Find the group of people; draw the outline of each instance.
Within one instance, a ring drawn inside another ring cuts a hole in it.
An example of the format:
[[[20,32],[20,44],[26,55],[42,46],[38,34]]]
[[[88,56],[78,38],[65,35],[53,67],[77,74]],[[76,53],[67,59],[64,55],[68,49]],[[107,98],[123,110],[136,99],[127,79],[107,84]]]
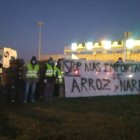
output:
[[[41,74],[42,74],[44,78],[43,79],[44,86],[43,95],[45,100],[46,100],[50,99],[53,95],[55,86],[55,84],[58,84],[58,92],[59,96],[62,96],[63,94],[63,85],[64,79],[62,67],[61,60],[58,60],[57,64],[55,64],[52,58],[48,58],[50,59],[45,63],[43,70]],[[40,77],[40,67],[37,60],[35,56],[34,55],[31,59],[31,61],[25,65],[24,75],[25,83],[25,87],[24,98],[23,102],[26,103],[30,99],[31,102],[35,102],[35,94],[38,81],[39,83]]]
[[[32,102],[35,102],[35,96],[37,84],[39,82],[40,78],[40,74],[43,75],[43,82],[44,86],[43,90],[41,90],[44,97],[45,101],[49,99],[53,96],[56,85],[57,85],[57,92],[60,97],[64,96],[64,83],[63,66],[61,59],[58,60],[57,64],[55,64],[52,58],[48,58],[50,59],[45,63],[43,70],[40,70],[40,65],[39,65],[37,60],[35,56],[34,55],[31,59],[31,61],[25,65],[24,73],[25,85],[24,100],[23,99],[24,103],[27,103],[30,97],[30,101]],[[123,61],[121,57],[120,57],[116,63],[114,64],[118,64],[123,63]]]

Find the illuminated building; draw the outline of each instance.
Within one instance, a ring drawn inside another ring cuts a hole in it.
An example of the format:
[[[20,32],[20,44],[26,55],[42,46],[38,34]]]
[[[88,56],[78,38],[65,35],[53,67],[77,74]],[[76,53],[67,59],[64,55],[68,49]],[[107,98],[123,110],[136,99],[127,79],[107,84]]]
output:
[[[94,60],[107,61],[117,61],[119,57],[121,57],[126,61],[140,61],[140,40],[135,40],[128,38],[130,39],[124,40],[126,41],[121,40],[115,41],[104,40],[99,42],[95,42],[81,43],[71,43],[76,45],[74,47],[70,46],[65,47],[64,50],[64,54],[74,54],[80,59]]]
[[[60,58],[72,58],[74,55],[74,59],[83,59],[90,60],[109,61],[113,61],[113,62],[117,61],[120,56],[124,61],[140,61],[140,40],[135,39],[131,39],[133,38],[131,32],[125,32],[124,35],[124,39],[122,40],[114,40],[112,41],[108,40],[94,41],[83,43],[79,43],[75,42],[68,46],[64,47],[64,54],[58,54],[42,55],[42,60],[49,59],[47,58],[51,57],[55,60],[57,60]]]

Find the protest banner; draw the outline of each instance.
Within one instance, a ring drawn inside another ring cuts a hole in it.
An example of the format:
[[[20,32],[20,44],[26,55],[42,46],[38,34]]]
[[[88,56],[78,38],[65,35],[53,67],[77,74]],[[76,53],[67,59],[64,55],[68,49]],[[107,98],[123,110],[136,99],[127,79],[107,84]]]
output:
[[[81,97],[92,96],[113,95],[118,95],[135,94],[139,94],[140,88],[140,63],[120,63],[122,64],[117,63],[107,62],[80,60],[65,60],[64,63],[64,71],[65,77],[64,75],[65,83],[65,96],[68,97]]]

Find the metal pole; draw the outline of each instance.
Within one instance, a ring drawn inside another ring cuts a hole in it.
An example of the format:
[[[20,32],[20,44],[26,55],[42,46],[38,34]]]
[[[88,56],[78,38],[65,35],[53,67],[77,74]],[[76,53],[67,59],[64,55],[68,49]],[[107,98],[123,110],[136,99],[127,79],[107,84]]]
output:
[[[127,53],[126,42],[126,38],[124,36],[124,63],[127,59]]]
[[[42,26],[44,25],[42,21],[38,21],[37,24],[39,28],[39,36],[38,36],[39,38],[38,42],[39,40],[38,44],[39,42],[38,47],[39,47],[38,50],[38,59],[39,61],[41,57],[41,53],[42,41]]]
[[[131,32],[124,32],[124,61],[127,61],[127,53],[126,40],[130,38],[131,34]]]
[[[41,26],[39,26],[39,51],[38,58],[40,61],[41,49],[41,42],[42,44],[41,39],[42,39],[41,36],[42,38],[41,33]]]

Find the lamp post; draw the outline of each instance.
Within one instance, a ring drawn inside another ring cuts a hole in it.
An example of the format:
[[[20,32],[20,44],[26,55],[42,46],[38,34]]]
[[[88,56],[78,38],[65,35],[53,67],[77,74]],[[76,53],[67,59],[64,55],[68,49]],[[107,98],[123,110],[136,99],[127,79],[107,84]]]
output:
[[[38,21],[37,24],[39,28],[38,37],[39,37],[38,40],[39,38],[38,43],[38,48],[39,46],[38,51],[38,60],[40,60],[41,53],[42,39],[42,26],[45,24],[41,21]]]

